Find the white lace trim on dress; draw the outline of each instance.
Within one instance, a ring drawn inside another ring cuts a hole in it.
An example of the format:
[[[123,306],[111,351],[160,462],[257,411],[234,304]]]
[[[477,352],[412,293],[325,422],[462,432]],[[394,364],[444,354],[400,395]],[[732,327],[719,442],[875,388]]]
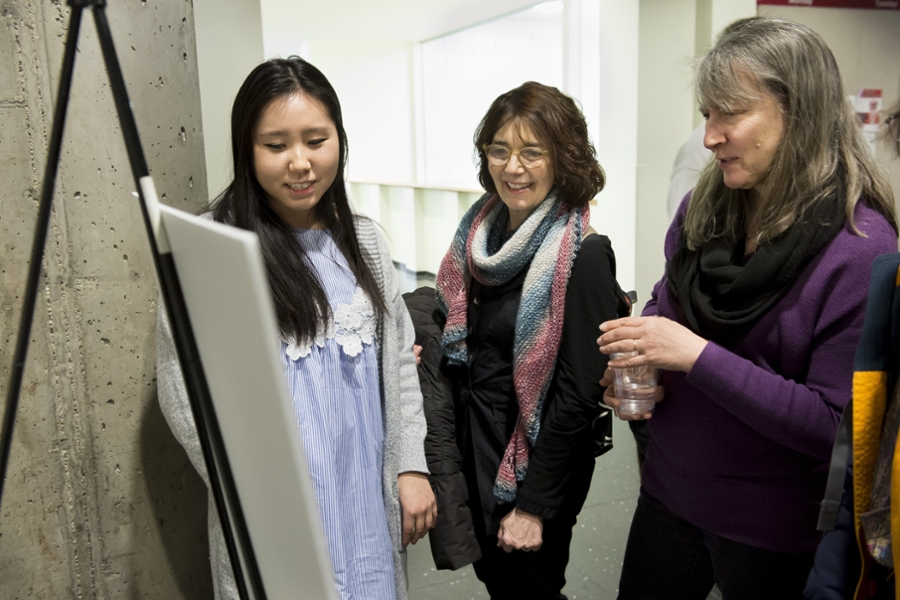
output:
[[[326,339],[334,339],[346,355],[352,357],[358,356],[362,350],[364,344],[368,345],[373,342],[376,327],[375,312],[368,298],[361,287],[357,285],[351,304],[339,303],[336,309],[326,324],[320,321],[317,326],[315,338],[299,345],[293,338],[285,338],[287,356],[295,361],[309,355],[314,344],[320,348],[324,347]]]

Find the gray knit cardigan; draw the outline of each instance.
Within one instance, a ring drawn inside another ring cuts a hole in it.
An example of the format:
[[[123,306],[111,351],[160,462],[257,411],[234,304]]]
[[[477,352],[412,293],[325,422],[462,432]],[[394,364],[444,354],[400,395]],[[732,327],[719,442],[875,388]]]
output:
[[[390,311],[379,319],[377,331],[379,368],[385,429],[384,434],[383,490],[386,515],[392,541],[397,600],[408,600],[407,555],[401,541],[402,527],[398,488],[398,474],[410,471],[428,473],[424,452],[425,422],[415,360],[413,352],[414,330],[400,293],[394,268],[385,243],[372,221],[365,218],[356,218],[356,225],[359,242]],[[164,308],[158,302],[157,351],[158,394],[162,410],[175,436],[184,447],[192,463],[205,482],[209,485],[206,469]],[[209,533],[210,555],[216,600],[237,600],[238,595],[216,508],[211,494],[209,500]]]

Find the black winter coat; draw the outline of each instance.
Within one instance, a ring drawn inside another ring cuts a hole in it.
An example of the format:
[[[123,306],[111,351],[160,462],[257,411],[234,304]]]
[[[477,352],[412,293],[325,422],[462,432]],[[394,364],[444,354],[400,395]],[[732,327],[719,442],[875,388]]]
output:
[[[468,490],[462,471],[462,457],[457,444],[456,423],[456,406],[452,384],[442,369],[446,368],[440,345],[443,330],[444,318],[437,308],[434,288],[424,287],[403,295],[415,328],[417,345],[422,347],[418,372],[423,397],[427,431],[425,442],[425,452],[430,474],[429,479],[436,498],[438,512],[437,521],[428,536],[436,568],[455,570],[481,559],[481,552],[475,536],[472,515],[468,505]]]

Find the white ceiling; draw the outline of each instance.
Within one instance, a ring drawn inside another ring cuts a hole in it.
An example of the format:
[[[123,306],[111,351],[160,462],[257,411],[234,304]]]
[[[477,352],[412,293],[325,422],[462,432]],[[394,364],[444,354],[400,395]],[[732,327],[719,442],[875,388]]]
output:
[[[541,0],[260,0],[265,34],[302,40],[353,39],[375,39],[418,42],[433,38],[538,4]]]

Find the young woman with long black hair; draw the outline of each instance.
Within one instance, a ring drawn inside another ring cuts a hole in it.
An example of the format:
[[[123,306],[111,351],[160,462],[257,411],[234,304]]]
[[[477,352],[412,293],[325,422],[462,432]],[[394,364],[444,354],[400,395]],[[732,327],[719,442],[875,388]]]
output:
[[[338,96],[321,71],[298,57],[266,61],[252,71],[239,90],[232,109],[233,181],[213,206],[211,215],[214,219],[258,234],[282,337],[282,360],[314,486],[339,593],[342,598],[406,599],[407,593],[405,545],[421,539],[432,525],[437,511],[427,475],[423,443],[426,428],[413,351],[413,328],[399,292],[390,256],[373,223],[352,213],[342,175],[348,152]],[[165,316],[160,312],[158,359],[160,401],[170,425],[203,477],[206,473]],[[210,549],[217,598],[236,598],[232,572],[214,505],[210,504]]]

